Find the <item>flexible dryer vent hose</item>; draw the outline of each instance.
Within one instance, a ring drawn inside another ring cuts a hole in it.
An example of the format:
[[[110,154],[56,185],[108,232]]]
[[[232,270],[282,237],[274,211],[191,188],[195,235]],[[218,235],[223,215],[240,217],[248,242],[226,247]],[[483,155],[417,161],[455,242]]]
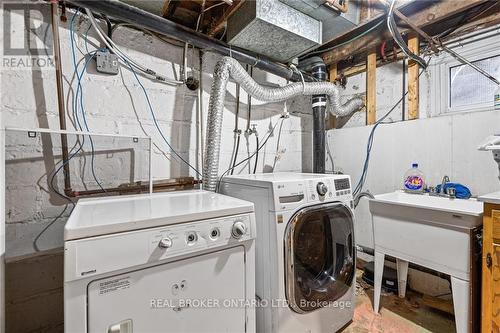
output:
[[[292,83],[282,87],[266,87],[261,85],[254,81],[237,60],[229,57],[223,57],[215,66],[209,104],[207,124],[207,136],[205,146],[205,157],[203,172],[203,188],[206,190],[215,191],[217,187],[221,136],[224,104],[227,83],[230,77],[244,89],[248,94],[257,99],[266,102],[277,102],[286,100],[299,95],[315,95],[322,94],[327,95],[329,103],[329,112],[338,116],[344,116],[348,115],[364,106],[364,101],[359,98],[354,98],[343,104],[340,101],[340,93],[338,88],[333,83],[325,82],[308,82],[304,83],[300,82]]]

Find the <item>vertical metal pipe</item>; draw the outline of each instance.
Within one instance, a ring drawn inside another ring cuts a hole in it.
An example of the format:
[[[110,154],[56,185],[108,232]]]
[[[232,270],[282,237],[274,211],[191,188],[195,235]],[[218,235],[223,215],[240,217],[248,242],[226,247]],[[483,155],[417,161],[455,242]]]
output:
[[[326,149],[325,125],[326,109],[326,102],[327,100],[326,95],[313,95],[312,98],[313,126],[313,173],[325,173],[325,161],[326,157],[325,153]],[[316,63],[312,69],[312,76],[318,80],[316,81],[326,81],[327,78],[326,67],[324,63]]]
[[[197,106],[197,136],[198,134],[197,144],[198,170],[203,170],[204,152],[204,137],[205,139],[203,120],[204,120],[203,111],[203,51],[199,49],[199,85],[197,93],[197,97],[198,101]],[[198,176],[198,180],[200,180],[199,175]]]
[[[406,117],[405,114],[406,110],[406,59],[403,59],[402,64],[402,120],[404,121]]]
[[[2,112],[0,112],[0,333],[5,333],[5,215],[6,217],[5,210],[5,132]]]
[[[64,101],[64,96],[62,72],[61,58],[60,47],[59,28],[58,5],[58,0],[51,0],[52,24],[53,43],[54,51],[54,60],[56,72],[56,79],[58,103],[60,130],[67,130],[66,121],[66,115]],[[63,165],[64,183],[64,189],[65,193],[71,192],[71,184],[69,163],[66,163],[69,158],[68,142],[66,134],[61,134],[61,139],[62,155],[64,166]]]

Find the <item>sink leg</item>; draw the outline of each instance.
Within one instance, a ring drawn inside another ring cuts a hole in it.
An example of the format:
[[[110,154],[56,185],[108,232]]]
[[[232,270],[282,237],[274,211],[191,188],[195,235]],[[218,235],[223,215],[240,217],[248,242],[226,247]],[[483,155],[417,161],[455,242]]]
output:
[[[405,297],[407,281],[408,269],[409,262],[401,259],[396,259],[397,263],[397,267],[398,287],[398,293],[400,298],[404,298]]]
[[[374,282],[374,312],[378,313],[379,311],[380,300],[381,292],[382,282],[384,267],[385,256],[384,253],[379,252],[375,251],[375,255]]]
[[[469,321],[470,317],[469,304],[469,282],[457,278],[452,276],[451,279],[453,301],[454,309],[454,313],[457,333],[465,333],[469,331]]]

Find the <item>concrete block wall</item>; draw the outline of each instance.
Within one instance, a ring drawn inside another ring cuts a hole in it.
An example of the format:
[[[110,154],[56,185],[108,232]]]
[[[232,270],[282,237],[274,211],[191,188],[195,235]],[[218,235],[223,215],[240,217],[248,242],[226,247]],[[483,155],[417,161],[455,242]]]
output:
[[[63,211],[67,203],[49,191],[47,175],[53,171],[54,165],[59,159],[60,143],[56,135],[35,145],[12,139],[7,150],[8,165],[7,212],[7,319],[10,332],[58,332],[62,330],[62,259],[63,228],[71,206],[39,238],[34,246],[35,237]],[[89,128],[92,133],[151,136],[154,144],[152,161],[153,179],[162,179],[198,175],[172,155],[155,126],[142,89],[131,72],[124,65],[117,76],[100,74],[96,70],[94,62],[90,62],[82,81],[85,108]],[[0,103],[4,126],[11,128],[38,128],[59,129],[55,74],[54,66],[30,67],[2,63],[0,74]],[[308,171],[312,170],[310,98],[300,98],[284,103],[266,103],[252,100],[251,124],[256,126],[261,142],[280,120],[280,115],[287,110],[291,116],[284,120],[279,150],[276,146],[279,125],[260,154],[257,171],[271,171],[277,154],[276,171]],[[183,86],[174,87],[141,78],[149,97],[162,132],[179,154],[200,171],[202,151],[197,144],[206,133],[201,133],[197,115],[198,93]],[[142,32],[119,26],[112,38],[131,58],[171,78],[179,78],[183,50],[181,46],[168,44]],[[98,153],[106,150],[130,147],[123,143],[108,142],[100,146],[96,138],[96,172],[104,185],[116,185],[132,180],[139,180],[147,170],[146,158],[136,158],[133,165],[127,152]],[[73,67],[69,27],[73,12],[68,12],[68,21],[60,25],[62,60],[68,129],[78,130],[71,105],[77,87]],[[204,53],[200,74],[199,52],[190,50],[188,59],[189,75],[202,78],[202,121],[205,129],[213,68],[219,56],[211,53]],[[235,84],[230,81],[226,98],[220,165],[221,172],[228,168],[233,147],[235,112]],[[84,36],[88,30],[88,48],[92,50],[101,45],[85,18],[76,18],[75,22],[77,62],[81,71],[86,45]],[[84,170],[80,160],[72,166],[72,176],[75,186],[96,188],[88,168]],[[24,275],[23,282],[30,294],[20,293],[15,282],[33,265],[33,260],[48,273],[40,275]],[[254,76],[259,83],[284,86],[285,80],[255,69]],[[256,147],[254,135],[247,139],[242,135],[238,160],[248,156]],[[22,38],[24,29],[23,15],[12,13],[11,33]],[[245,130],[247,115],[247,94],[241,90],[240,103],[239,128]],[[244,164],[236,169],[236,173],[248,173],[254,162],[253,158],[250,164]],[[24,321],[25,316],[34,316],[37,320]],[[42,311],[50,308],[58,309],[54,312]],[[34,26],[41,23],[34,17]],[[136,177],[130,180],[132,169]],[[140,155],[140,148],[134,151]]]
[[[155,146],[153,154],[153,180],[183,176],[196,176],[196,173],[171,153],[155,126],[143,90],[129,69],[123,65],[119,75],[105,75],[96,71],[94,62],[90,62],[82,81],[86,117],[90,131],[94,133],[151,136]],[[26,68],[4,68],[2,72],[1,104],[6,127],[59,129],[54,68],[48,67],[38,70]],[[196,110],[198,100],[196,91],[192,91],[183,86],[175,87],[140,78],[148,94],[161,130],[174,149],[193,166],[201,170],[201,151],[196,144],[205,133],[200,133]],[[285,102],[267,104],[253,99],[251,124],[255,125],[260,139],[264,139],[272,127],[278,122],[283,111],[288,110],[292,116],[285,120],[283,126],[279,160],[276,164],[276,170],[298,171],[310,169],[310,149],[302,149],[310,143],[310,130],[312,126],[306,99]],[[52,171],[42,161],[32,163],[23,170],[11,168],[8,177],[15,195],[8,194],[7,206],[13,217],[6,222],[26,225],[8,226],[8,244],[18,240],[33,237],[23,233],[40,229],[42,225],[34,223],[48,193],[40,190],[34,179]],[[179,78],[183,49],[179,46],[168,44],[142,32],[119,26],[113,36],[114,41],[135,60],[171,78]],[[72,20],[72,13],[68,13],[68,21],[62,25],[60,30],[63,72],[68,124],[78,131],[72,108],[72,101],[77,85],[73,69],[69,26]],[[234,112],[236,108],[234,83],[229,83],[223,127],[220,168],[226,171],[233,149]],[[77,17],[75,21],[76,57],[82,69],[86,47],[92,50],[101,45],[84,17]],[[112,158],[96,157],[96,172],[104,185],[116,184],[117,179],[123,180],[124,176],[117,177],[116,172],[127,163],[127,155],[115,154]],[[202,80],[203,123],[206,118],[214,64],[219,58],[217,54],[205,53],[203,57]],[[258,171],[270,171],[276,154],[277,127],[275,132],[259,155]],[[262,84],[285,85],[285,80],[254,69],[254,77]],[[239,156],[239,160],[255,150],[255,137],[251,136],[247,139],[242,135]],[[240,97],[239,128],[245,130],[247,113],[247,95],[242,89]],[[188,61],[190,75],[199,77],[199,53],[190,49]],[[7,159],[26,158],[31,152],[22,153],[23,144],[16,148],[15,141],[9,148]],[[58,230],[54,233],[45,249],[62,245],[61,231],[62,221]],[[14,256],[28,254],[32,247],[24,248],[19,244],[13,251]],[[51,144],[55,152],[60,144],[54,135]],[[95,187],[95,182],[87,174],[86,185]],[[248,165],[244,165],[236,170],[245,174],[249,169]],[[99,139],[95,139],[98,151],[109,147],[99,146]],[[83,37],[88,32],[88,46]],[[136,169],[146,166],[136,165]],[[33,178],[24,176],[29,173]],[[29,172],[30,168],[38,171]]]

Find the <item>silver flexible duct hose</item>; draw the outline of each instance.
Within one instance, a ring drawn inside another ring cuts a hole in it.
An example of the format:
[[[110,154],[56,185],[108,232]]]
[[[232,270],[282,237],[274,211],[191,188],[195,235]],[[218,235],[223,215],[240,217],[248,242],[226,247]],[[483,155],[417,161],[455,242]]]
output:
[[[340,91],[333,83],[325,82],[320,82],[292,83],[285,86],[276,88],[263,86],[254,81],[237,60],[229,57],[224,57],[215,64],[214,75],[209,103],[207,126],[207,136],[205,148],[205,157],[203,172],[203,188],[206,190],[215,191],[217,186],[219,163],[220,146],[224,104],[227,83],[230,77],[237,83],[250,95],[261,101],[268,102],[277,102],[286,100],[299,95],[311,95],[324,94],[328,96],[329,104],[329,112],[338,116],[344,116],[348,115],[364,106],[364,101],[359,98],[354,98],[343,104],[340,101]]]

